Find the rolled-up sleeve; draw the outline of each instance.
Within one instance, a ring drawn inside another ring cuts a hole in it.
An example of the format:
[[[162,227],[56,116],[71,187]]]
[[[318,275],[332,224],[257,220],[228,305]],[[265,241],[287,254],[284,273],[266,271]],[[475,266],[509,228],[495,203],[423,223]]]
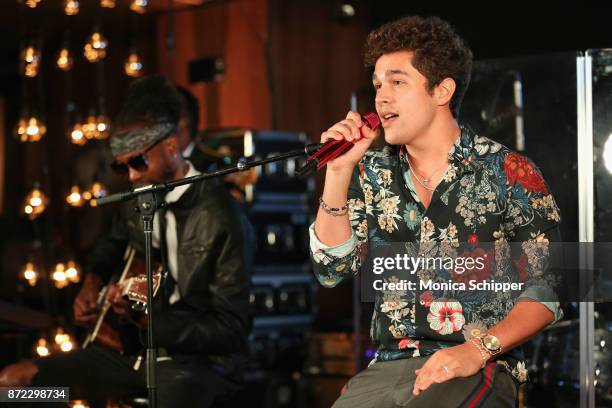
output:
[[[315,276],[323,287],[334,287],[345,279],[358,273],[361,266],[361,249],[367,241],[367,224],[364,195],[359,178],[359,173],[355,171],[351,180],[348,193],[348,213],[352,231],[351,237],[343,243],[332,247],[323,244],[316,235],[314,228],[314,222],[310,227],[310,255]]]

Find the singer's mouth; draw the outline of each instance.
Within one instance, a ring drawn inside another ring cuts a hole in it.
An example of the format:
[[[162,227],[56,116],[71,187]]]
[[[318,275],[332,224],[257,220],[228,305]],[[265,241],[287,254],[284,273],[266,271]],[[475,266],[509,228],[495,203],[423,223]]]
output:
[[[397,114],[391,113],[385,113],[380,116],[382,120],[382,124],[384,128],[385,127],[391,124],[391,122],[395,120],[398,116]]]

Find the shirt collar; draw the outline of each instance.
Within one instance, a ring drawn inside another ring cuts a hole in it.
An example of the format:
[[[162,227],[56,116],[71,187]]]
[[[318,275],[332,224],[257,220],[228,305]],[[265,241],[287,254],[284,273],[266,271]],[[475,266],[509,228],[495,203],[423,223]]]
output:
[[[459,174],[474,172],[474,160],[475,156],[474,151],[474,142],[475,134],[472,129],[467,126],[460,125],[461,133],[449,151],[449,163],[457,170]]]
[[[460,125],[460,134],[451,147],[448,153],[449,164],[452,165],[459,174],[473,172],[474,168],[473,157],[474,159],[474,140],[475,134],[468,126]],[[401,145],[398,150],[401,163],[409,167],[406,145]]]
[[[192,184],[186,184],[184,185],[178,186],[173,189],[166,194],[165,199],[166,203],[173,203],[179,200],[181,197],[187,190]],[[191,177],[200,174],[195,168],[189,160],[185,160],[189,167],[188,171],[183,178]]]
[[[192,140],[182,152],[182,156],[185,158],[186,158],[190,157],[194,149],[195,145],[195,144]]]

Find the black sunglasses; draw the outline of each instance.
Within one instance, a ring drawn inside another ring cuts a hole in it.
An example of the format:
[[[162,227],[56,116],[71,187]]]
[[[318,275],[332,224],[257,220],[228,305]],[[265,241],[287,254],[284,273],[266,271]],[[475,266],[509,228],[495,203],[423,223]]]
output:
[[[160,139],[142,152],[129,158],[126,163],[121,162],[116,160],[111,163],[111,168],[116,172],[121,175],[125,175],[129,174],[129,167],[141,173],[147,171],[149,163],[146,154],[154,147],[158,144],[165,139]]]

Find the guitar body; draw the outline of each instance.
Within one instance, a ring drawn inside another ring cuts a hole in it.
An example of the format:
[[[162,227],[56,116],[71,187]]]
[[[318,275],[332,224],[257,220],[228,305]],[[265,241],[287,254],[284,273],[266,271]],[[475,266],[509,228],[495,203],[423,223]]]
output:
[[[87,336],[82,347],[86,348],[90,343],[96,343],[120,353],[132,347],[133,339],[138,339],[137,332],[138,328],[135,323],[129,324],[127,319],[123,319],[114,312],[111,304],[106,297],[108,286],[101,290],[98,296],[98,304],[99,314],[92,329]],[[135,250],[129,245],[124,256],[124,266],[122,274],[116,284],[120,285],[122,296],[127,297],[135,310],[143,311],[146,307],[147,293],[146,260],[141,256],[137,255]],[[154,281],[153,286],[153,295],[155,296],[160,286],[162,267],[160,263],[154,261],[153,266]],[[128,339],[132,339],[131,343]]]
[[[94,340],[94,342],[119,353],[121,353],[127,348],[122,339],[123,336],[120,334],[120,330],[117,328],[118,324],[117,322],[110,322],[112,316],[108,316],[105,321],[103,321],[100,327]]]

